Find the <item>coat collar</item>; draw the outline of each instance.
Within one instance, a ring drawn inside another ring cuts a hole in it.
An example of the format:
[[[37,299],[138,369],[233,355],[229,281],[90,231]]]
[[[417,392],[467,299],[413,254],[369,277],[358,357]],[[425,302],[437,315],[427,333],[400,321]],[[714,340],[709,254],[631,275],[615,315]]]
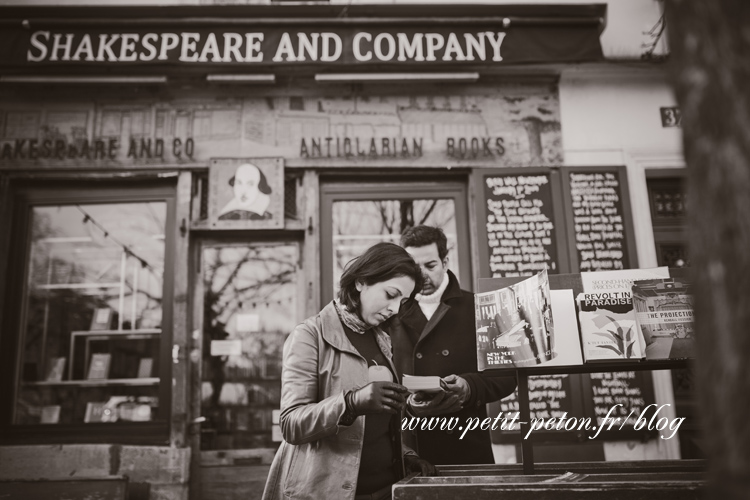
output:
[[[422,330],[419,339],[422,340],[435,326],[450,308],[452,300],[462,296],[460,286],[456,277],[449,269],[448,272],[449,283],[442,297],[439,306],[429,321],[425,323],[426,319],[419,306],[418,302],[414,299],[410,299],[403,310],[403,312],[399,317],[400,321],[408,328],[413,331],[417,331]]]
[[[319,315],[321,323],[321,334],[324,340],[337,349],[359,355],[358,353],[346,336],[343,325],[337,313],[332,300],[320,311]]]
[[[448,269],[449,282],[448,286],[442,297],[441,302],[445,302],[462,296],[460,285],[457,279],[453,273]]]
[[[362,356],[352,344],[347,337],[342,323],[335,308],[333,301],[331,301],[323,308],[319,314],[321,325],[321,335],[325,341],[338,350],[353,354],[363,359]],[[387,360],[394,374],[397,374],[393,361],[393,354],[389,336],[385,332],[381,330],[380,335],[385,338],[376,338],[376,341],[381,351]]]

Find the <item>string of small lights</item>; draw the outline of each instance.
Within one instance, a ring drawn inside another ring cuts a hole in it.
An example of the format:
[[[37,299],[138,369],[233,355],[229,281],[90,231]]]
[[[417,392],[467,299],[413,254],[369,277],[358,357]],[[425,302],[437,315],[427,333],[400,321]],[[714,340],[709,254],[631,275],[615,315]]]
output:
[[[108,239],[122,248],[126,255],[131,256],[140,262],[142,268],[147,269],[153,273],[156,277],[161,277],[161,271],[153,266],[144,258],[134,252],[130,247],[119,240],[114,236],[100,223],[91,216],[91,215],[78,205],[75,207],[84,215],[83,222],[84,225],[91,224],[103,233],[104,238]]]

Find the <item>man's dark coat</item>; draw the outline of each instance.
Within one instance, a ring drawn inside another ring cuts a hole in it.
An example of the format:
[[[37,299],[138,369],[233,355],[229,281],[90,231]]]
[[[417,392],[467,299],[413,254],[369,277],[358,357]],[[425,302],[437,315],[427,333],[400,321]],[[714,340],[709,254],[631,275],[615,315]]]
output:
[[[443,377],[454,373],[466,379],[471,388],[471,397],[459,412],[441,415],[448,418],[457,417],[460,421],[453,431],[437,430],[416,432],[418,452],[421,457],[437,465],[494,463],[489,432],[478,429],[468,432],[460,439],[463,432],[458,430],[459,425],[465,427],[469,418],[478,418],[480,422],[487,417],[485,405],[510,395],[516,387],[516,378],[484,375],[477,370],[477,349],[476,344],[474,294],[461,290],[456,277],[448,270],[449,283],[435,312],[428,322],[416,300],[410,300],[402,306],[397,317],[392,321],[390,330],[393,347],[395,364],[400,373],[414,375],[437,375]]]

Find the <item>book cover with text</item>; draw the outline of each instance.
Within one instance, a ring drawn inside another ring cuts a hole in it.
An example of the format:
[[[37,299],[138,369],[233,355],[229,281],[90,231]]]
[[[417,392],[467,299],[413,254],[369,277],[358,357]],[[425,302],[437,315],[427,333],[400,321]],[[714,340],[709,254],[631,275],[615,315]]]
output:
[[[519,366],[531,366],[544,363],[556,357],[553,319],[552,319],[549,283],[546,270],[512,286],[493,291],[475,294],[475,311],[478,367],[480,371],[490,368],[505,368]]]
[[[635,312],[633,308],[632,289],[633,282],[644,279],[669,278],[668,267],[658,268],[592,272],[581,272],[583,291],[577,298],[584,361],[621,359],[626,360],[641,359],[645,357],[645,344],[636,325]]]
[[[689,281],[684,278],[672,278],[636,281],[633,285],[633,301],[637,324],[645,340],[647,359],[678,359],[694,357],[693,322],[693,298]]]

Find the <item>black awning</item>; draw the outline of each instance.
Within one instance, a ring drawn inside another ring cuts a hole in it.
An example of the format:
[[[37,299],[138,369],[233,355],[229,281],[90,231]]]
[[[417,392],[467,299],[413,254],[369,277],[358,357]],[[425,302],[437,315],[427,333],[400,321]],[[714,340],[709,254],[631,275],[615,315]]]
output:
[[[406,67],[427,70],[470,67],[491,69],[510,65],[585,62],[603,59],[599,37],[605,23],[606,5],[304,5],[145,7],[38,7],[0,8],[0,68],[14,72],[56,72],[64,67],[69,72],[89,73],[99,71],[133,73],[134,69],[169,71],[187,68],[249,72],[298,67],[318,72],[327,69],[366,70],[370,68],[401,70]]]

